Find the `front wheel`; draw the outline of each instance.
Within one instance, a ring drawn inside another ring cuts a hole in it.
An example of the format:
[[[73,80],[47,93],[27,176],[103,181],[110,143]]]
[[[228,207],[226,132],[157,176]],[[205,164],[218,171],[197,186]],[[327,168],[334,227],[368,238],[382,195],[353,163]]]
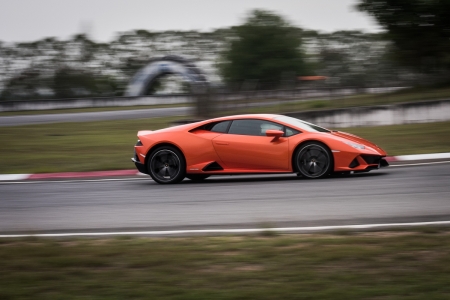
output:
[[[297,171],[301,173],[302,176],[309,178],[321,178],[329,175],[332,170],[333,166],[333,161],[331,152],[326,146],[321,143],[317,142],[309,142],[301,147],[296,153],[295,160]]]
[[[179,182],[184,179],[186,171],[186,163],[184,157],[180,151],[174,147],[170,146],[162,146],[157,148],[151,152],[150,157],[148,161],[148,166],[149,174],[155,182],[162,184],[166,184],[175,183]]]

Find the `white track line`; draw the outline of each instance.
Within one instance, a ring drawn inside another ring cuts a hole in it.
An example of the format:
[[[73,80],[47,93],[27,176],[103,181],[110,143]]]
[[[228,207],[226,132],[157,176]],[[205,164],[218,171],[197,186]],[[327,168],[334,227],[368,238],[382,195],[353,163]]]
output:
[[[367,229],[382,228],[405,227],[440,225],[450,225],[450,221],[432,221],[430,222],[393,223],[373,224],[347,225],[327,226],[299,227],[264,228],[232,229],[214,229],[192,230],[180,230],[158,231],[135,231],[101,232],[60,233],[23,234],[6,234],[0,235],[0,238],[13,238],[36,237],[72,237],[76,236],[81,237],[104,236],[131,235],[144,235],[161,236],[168,235],[217,234],[240,233],[257,233],[270,231],[273,232],[316,232],[333,230],[352,229]]]
[[[58,180],[57,179],[51,180],[36,180],[14,181],[10,181],[0,182],[0,186],[2,184],[29,184],[48,183],[50,182],[55,183],[66,183],[87,182],[95,182],[116,181],[147,181],[151,178],[104,178],[102,179],[80,179]]]
[[[428,165],[439,164],[450,163],[450,161],[441,161],[439,162],[431,162],[419,163],[409,164],[393,165],[388,166],[390,167],[400,167],[411,166]]]
[[[0,174],[0,181],[12,181],[23,180],[27,179],[30,175],[31,174]]]
[[[434,153],[430,154],[424,154],[406,155],[396,156],[395,158],[399,161],[405,161],[418,160],[437,159],[446,159],[450,158],[450,153]]]

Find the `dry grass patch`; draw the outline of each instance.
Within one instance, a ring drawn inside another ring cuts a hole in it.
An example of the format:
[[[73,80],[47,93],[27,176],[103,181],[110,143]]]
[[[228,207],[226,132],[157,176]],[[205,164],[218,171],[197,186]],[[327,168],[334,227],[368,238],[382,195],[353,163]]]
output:
[[[222,299],[440,299],[448,299],[450,292],[450,228],[440,228],[437,233],[425,232],[418,228],[412,231],[392,231],[357,233],[351,235],[313,234],[304,235],[296,234],[278,235],[273,237],[249,236],[160,238],[63,239],[2,240],[0,250],[0,299]]]

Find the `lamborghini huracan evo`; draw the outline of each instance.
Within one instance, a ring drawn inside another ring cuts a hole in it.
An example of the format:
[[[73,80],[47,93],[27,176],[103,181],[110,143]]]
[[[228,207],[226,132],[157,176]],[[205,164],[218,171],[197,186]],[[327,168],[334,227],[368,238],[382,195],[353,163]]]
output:
[[[150,175],[154,181],[162,184],[177,183],[186,178],[197,181],[203,180],[212,175],[229,174],[286,173],[294,173],[307,178],[322,178],[334,172],[344,173],[357,172],[365,172],[387,166],[386,152],[373,143],[351,134],[326,129],[299,119],[281,115],[265,114],[252,114],[222,117],[154,131],[139,131],[133,161],[140,172]]]

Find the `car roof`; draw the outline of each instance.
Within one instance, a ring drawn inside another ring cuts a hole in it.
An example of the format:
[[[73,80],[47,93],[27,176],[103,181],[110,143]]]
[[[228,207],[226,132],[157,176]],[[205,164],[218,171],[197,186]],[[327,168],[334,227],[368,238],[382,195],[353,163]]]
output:
[[[283,115],[271,114],[245,114],[241,115],[234,115],[215,118],[188,124],[171,127],[165,129],[165,130],[176,131],[181,130],[185,130],[189,131],[191,130],[212,122],[217,122],[229,120],[246,119],[256,119],[271,120],[277,117],[281,117]]]
[[[251,118],[264,119],[268,120],[273,119],[277,117],[279,117],[282,115],[272,114],[243,114],[241,115],[234,115],[221,117],[208,120],[204,120],[207,121],[217,121],[235,119],[247,119]]]

